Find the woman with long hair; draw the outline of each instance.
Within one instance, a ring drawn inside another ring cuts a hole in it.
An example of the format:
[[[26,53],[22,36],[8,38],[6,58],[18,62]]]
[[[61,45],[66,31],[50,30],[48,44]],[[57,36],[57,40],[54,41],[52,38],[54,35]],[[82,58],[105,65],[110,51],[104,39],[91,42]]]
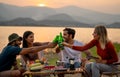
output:
[[[23,35],[23,46],[22,44],[23,48],[33,47],[34,46],[39,46],[44,45],[50,43],[48,42],[42,42],[44,43],[40,42],[34,42],[34,33],[31,31],[25,31]],[[24,55],[23,54],[23,58],[27,64],[27,61],[32,62],[33,60],[33,63],[36,59],[40,59],[39,58],[40,53],[39,52],[37,53],[31,53]],[[44,51],[39,51],[42,52]]]

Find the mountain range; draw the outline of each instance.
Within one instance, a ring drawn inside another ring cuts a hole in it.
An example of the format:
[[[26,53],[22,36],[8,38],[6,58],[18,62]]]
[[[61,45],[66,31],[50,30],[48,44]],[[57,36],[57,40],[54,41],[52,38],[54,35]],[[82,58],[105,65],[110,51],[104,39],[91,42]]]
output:
[[[90,10],[74,6],[69,6],[58,8],[41,7],[34,6],[18,7],[20,6],[11,5],[0,3],[0,25],[17,25],[15,24],[22,25],[79,25],[77,26],[81,25],[85,25],[86,26],[96,24],[110,24],[108,25],[112,24],[117,23],[117,26],[120,26],[120,15],[116,15],[103,13]]]

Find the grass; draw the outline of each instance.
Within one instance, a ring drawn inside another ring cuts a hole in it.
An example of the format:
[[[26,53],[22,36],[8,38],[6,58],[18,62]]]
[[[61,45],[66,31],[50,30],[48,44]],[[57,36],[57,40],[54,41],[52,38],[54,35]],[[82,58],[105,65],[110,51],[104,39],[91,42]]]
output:
[[[115,48],[118,54],[120,51],[120,43],[114,43]]]

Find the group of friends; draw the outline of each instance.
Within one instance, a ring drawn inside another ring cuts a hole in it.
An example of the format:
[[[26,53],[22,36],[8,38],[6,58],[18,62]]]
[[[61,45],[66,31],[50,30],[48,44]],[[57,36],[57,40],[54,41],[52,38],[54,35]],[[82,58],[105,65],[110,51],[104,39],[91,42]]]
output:
[[[8,36],[9,43],[4,48],[0,54],[0,77],[22,77],[22,73],[25,72],[23,69],[14,68],[16,67],[16,56],[19,55],[21,55],[26,65],[27,61],[33,61],[39,58],[38,53],[47,48],[54,48],[55,46],[56,54],[57,52],[60,57],[60,59],[63,63],[64,61],[64,66],[65,68],[69,68],[70,67],[69,60],[70,58],[74,58],[74,66],[75,68],[79,68],[82,66],[82,62],[86,62],[85,65],[84,69],[86,69],[87,75],[84,76],[89,77],[100,77],[101,73],[104,72],[116,71],[118,70],[116,66],[113,66],[113,62],[114,63],[118,61],[118,57],[114,46],[112,42],[109,40],[106,27],[103,25],[97,25],[94,30],[92,34],[93,35],[93,39],[89,42],[87,44],[83,44],[83,43],[74,39],[76,31],[75,30],[71,28],[67,28],[63,29],[63,36],[64,40],[62,43],[62,44],[64,47],[65,48],[61,50],[57,43],[53,42],[34,42],[34,34],[32,31],[28,31],[24,32],[23,37],[22,37],[15,33],[12,33],[12,34]],[[82,59],[81,51],[82,52],[84,52],[87,56],[88,57],[92,55],[90,52],[93,52],[89,50],[91,48],[95,46],[96,47],[96,51],[99,58],[95,59],[95,62],[88,62],[88,60],[86,59]],[[21,49],[20,47],[21,43],[23,40],[22,47]],[[64,75],[57,75],[60,77],[64,77]],[[14,65],[14,67],[11,71],[11,69]]]

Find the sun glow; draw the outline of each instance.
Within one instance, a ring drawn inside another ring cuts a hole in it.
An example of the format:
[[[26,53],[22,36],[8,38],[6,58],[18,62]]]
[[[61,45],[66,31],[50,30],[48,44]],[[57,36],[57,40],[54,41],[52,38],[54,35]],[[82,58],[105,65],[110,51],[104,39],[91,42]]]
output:
[[[45,7],[47,5],[43,4],[38,4],[39,7]]]

